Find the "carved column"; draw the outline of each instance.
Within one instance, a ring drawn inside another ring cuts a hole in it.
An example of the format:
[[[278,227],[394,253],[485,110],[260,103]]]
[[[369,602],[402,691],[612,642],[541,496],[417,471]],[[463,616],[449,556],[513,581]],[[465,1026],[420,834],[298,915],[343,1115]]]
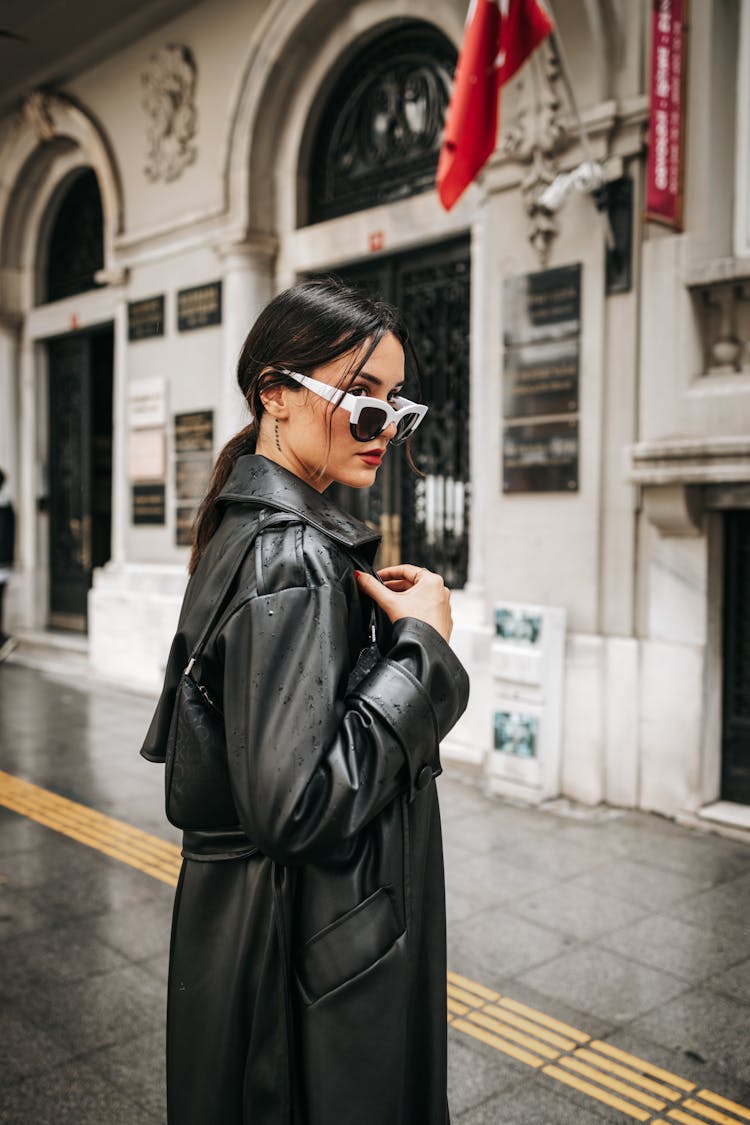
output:
[[[277,247],[275,237],[260,235],[248,241],[221,247],[219,251],[223,260],[223,294],[224,306],[222,379],[217,421],[217,437],[219,447],[249,422],[248,410],[238,387],[236,377],[237,361],[247,333],[261,310],[273,294],[273,271]]]
[[[127,303],[124,297],[117,302],[114,319],[113,392],[112,497],[112,525],[110,566],[119,568],[125,561],[125,546],[129,517],[129,484],[127,472],[127,364],[128,348]]]
[[[11,492],[15,495],[18,489],[17,408],[18,326],[10,319],[0,315],[0,465],[12,479]]]
[[[24,333],[20,344],[18,360],[19,379],[18,390],[18,479],[14,490],[16,499],[19,524],[16,545],[16,565],[22,584],[20,595],[22,621],[28,627],[43,628],[46,624],[48,599],[47,594],[48,565],[46,547],[48,543],[40,541],[37,525],[37,499],[47,491],[46,482],[41,479],[38,444],[37,389],[36,355],[34,342]]]

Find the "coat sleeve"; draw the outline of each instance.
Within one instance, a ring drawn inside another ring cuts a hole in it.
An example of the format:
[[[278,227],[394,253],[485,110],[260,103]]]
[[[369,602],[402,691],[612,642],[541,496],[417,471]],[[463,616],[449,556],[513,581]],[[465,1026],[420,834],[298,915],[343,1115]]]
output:
[[[468,676],[448,645],[430,626],[410,618],[395,625],[391,650],[348,693],[349,663],[346,596],[339,584],[291,588],[249,600],[223,630],[224,664],[224,709],[230,777],[241,825],[251,841],[277,862],[288,864],[322,861],[334,854],[400,793],[414,794],[440,770],[438,743],[464,710],[468,696]]]

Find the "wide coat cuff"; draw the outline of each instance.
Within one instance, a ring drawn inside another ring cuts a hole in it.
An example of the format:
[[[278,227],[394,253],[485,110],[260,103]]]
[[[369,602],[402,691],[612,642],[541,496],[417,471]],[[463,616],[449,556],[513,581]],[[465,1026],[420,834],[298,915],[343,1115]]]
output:
[[[392,635],[392,645],[385,659],[377,664],[350,695],[371,701],[397,734],[405,755],[409,776],[409,799],[413,800],[417,792],[426,787],[441,770],[438,744],[452,728],[466,708],[469,694],[469,678],[460,661],[448,644],[432,626],[415,618],[405,618],[394,623]]]

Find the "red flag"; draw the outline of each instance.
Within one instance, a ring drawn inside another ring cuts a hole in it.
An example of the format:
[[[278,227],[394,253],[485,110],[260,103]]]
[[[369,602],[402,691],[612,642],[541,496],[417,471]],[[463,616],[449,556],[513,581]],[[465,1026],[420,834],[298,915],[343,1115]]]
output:
[[[487,161],[494,150],[497,137],[499,88],[514,75],[526,59],[552,29],[551,19],[536,0],[472,0],[467,17],[464,39],[458,61],[453,90],[447,114],[443,142],[437,170],[437,188],[444,209],[449,210]]]

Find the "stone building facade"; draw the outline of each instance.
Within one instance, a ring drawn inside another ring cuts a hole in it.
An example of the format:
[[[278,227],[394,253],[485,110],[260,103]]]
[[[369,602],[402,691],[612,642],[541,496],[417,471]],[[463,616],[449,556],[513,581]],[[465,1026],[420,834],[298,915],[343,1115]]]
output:
[[[158,683],[185,582],[189,525],[209,462],[245,418],[234,380],[235,359],[254,315],[273,293],[302,276],[335,271],[402,303],[425,364],[425,392],[434,416],[418,447],[425,478],[408,479],[395,463],[374,498],[343,498],[382,527],[386,557],[407,556],[443,569],[454,588],[454,643],[473,676],[470,708],[445,749],[445,757],[499,791],[535,802],[556,796],[688,814],[725,799],[740,822],[750,796],[750,242],[750,0],[692,0],[687,47],[684,231],[674,232],[643,219],[651,12],[649,0],[555,0],[558,45],[544,44],[503,94],[498,148],[484,173],[448,214],[441,209],[433,185],[440,130],[466,13],[463,0],[223,0],[135,5],[112,20],[105,42],[92,5],[79,1],[77,51],[18,63],[19,40],[0,40],[9,67],[0,89],[0,464],[7,467],[19,517],[19,552],[11,592],[12,622],[22,636],[83,634],[94,670],[145,687]],[[607,179],[606,201],[574,190],[551,210],[538,201],[555,177],[591,158],[601,162]]]

